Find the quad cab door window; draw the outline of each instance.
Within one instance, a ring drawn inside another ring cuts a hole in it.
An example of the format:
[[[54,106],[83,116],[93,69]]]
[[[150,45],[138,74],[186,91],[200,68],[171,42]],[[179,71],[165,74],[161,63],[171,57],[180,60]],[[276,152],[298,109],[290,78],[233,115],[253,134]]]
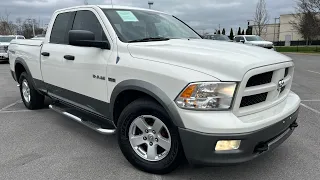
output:
[[[72,29],[73,30],[85,30],[94,33],[96,42],[97,41],[107,41],[107,39],[103,29],[95,14],[93,12],[89,11],[78,11],[76,14]]]

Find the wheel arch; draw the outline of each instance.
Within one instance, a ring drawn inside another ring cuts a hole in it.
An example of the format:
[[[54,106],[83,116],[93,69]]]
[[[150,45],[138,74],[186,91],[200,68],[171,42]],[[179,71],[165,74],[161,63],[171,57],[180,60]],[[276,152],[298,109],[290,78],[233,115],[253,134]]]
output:
[[[29,69],[27,64],[24,59],[23,59],[19,57],[17,58],[16,59],[14,65],[14,74],[17,82],[19,83],[19,81],[20,77],[23,72],[26,72],[30,78],[30,82],[35,89],[40,93],[42,93],[38,90],[37,86],[38,87],[34,80],[34,79],[30,70]]]
[[[149,96],[162,106],[168,114],[170,118],[175,125],[179,127],[184,127],[184,125],[178,112],[175,108],[169,107],[172,106],[173,102],[161,89],[151,83],[140,80],[125,80],[116,85],[116,86],[111,94],[109,111],[111,116],[110,117],[112,121],[116,123],[118,119],[117,118],[114,113],[115,111],[116,101],[123,93],[124,92],[132,91]],[[122,109],[120,113],[121,113],[123,109]]]
[[[26,63],[23,58],[17,57],[19,58],[16,58],[14,66],[15,74],[17,81],[19,81],[20,76],[22,72],[26,72],[28,74],[32,77],[32,75]]]

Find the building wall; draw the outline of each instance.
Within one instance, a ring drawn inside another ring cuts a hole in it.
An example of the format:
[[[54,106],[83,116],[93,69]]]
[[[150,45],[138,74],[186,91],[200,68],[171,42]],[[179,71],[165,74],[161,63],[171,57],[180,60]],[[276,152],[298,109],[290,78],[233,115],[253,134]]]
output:
[[[294,22],[296,21],[295,17],[291,14],[286,14],[284,15],[280,15],[280,30],[279,41],[285,41],[286,39],[290,41],[291,40],[296,41],[301,40],[305,40],[302,37],[294,27],[290,23],[290,22]]]
[[[295,17],[291,14],[283,14],[285,15],[280,15],[280,24],[268,24],[267,26],[262,33],[261,37],[269,41],[285,41],[287,37],[288,42],[289,41],[295,41],[304,40],[300,34],[298,32],[292,25],[290,22],[294,22],[296,21]],[[258,34],[256,26],[253,26],[253,34],[256,35]],[[274,29],[277,32],[275,33],[274,34]]]
[[[277,41],[279,40],[279,36],[280,24],[267,24],[265,28],[263,30],[261,35],[260,36],[267,41],[271,41],[272,42]],[[253,26],[252,33],[253,35],[257,35],[258,33],[258,27],[254,25]]]

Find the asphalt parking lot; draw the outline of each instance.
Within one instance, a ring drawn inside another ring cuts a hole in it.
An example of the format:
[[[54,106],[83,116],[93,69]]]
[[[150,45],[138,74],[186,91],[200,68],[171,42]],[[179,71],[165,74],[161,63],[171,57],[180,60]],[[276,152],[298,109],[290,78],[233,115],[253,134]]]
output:
[[[287,141],[276,149],[252,161],[235,166],[217,167],[193,168],[185,164],[171,174],[163,176],[147,174],[136,169],[128,163],[120,151],[115,136],[107,136],[101,135],[67,118],[48,109],[29,111],[21,103],[18,89],[10,74],[8,64],[0,63],[0,179],[135,179],[139,180],[148,179],[158,180],[163,179],[208,179],[212,180],[239,179],[247,180],[252,179],[266,180],[283,179],[297,180],[306,179],[319,179],[320,175],[320,130],[320,56],[312,55],[289,55],[294,59],[296,67],[292,90],[298,94],[302,100],[299,118],[299,127]]]

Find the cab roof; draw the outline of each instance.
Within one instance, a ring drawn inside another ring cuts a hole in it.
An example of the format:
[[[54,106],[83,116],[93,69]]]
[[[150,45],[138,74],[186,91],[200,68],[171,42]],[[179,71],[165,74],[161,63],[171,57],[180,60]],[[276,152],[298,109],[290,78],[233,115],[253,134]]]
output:
[[[168,14],[163,12],[150,9],[141,8],[135,7],[126,6],[112,5],[83,5],[79,6],[75,6],[67,8],[56,10],[59,11],[70,10],[72,9],[88,7],[96,8],[107,9],[116,9],[133,10],[140,10],[154,12],[165,14]]]

